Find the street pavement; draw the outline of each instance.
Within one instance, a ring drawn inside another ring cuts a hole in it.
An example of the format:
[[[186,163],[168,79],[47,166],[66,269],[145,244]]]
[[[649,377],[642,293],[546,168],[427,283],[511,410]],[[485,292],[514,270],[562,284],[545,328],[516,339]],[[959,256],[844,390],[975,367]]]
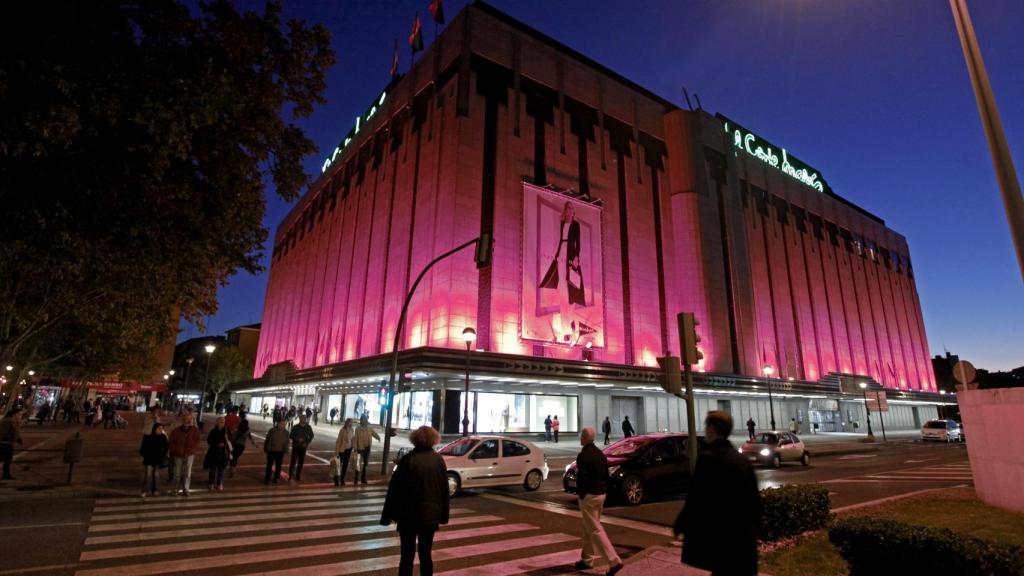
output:
[[[200,454],[193,471],[193,493],[189,498],[165,496],[139,499],[141,465],[137,452],[143,431],[148,429],[153,415],[127,414],[129,425],[125,430],[82,429],[77,426],[48,423],[40,429],[33,423],[24,426],[25,447],[15,460],[16,481],[0,483],[0,537],[3,541],[4,574],[102,575],[183,573],[228,575],[239,574],[394,574],[399,546],[394,528],[378,524],[385,484],[380,474],[380,442],[374,442],[368,485],[335,488],[327,473],[338,426],[318,425],[301,483],[287,482],[266,488],[262,483],[264,461],[261,439],[247,449],[235,476],[227,480],[225,492],[206,492]],[[452,523],[439,531],[435,551],[436,573],[485,576],[527,573],[535,576],[574,573],[572,565],[579,557],[579,514],[575,497],[562,491],[561,474],[580,448],[575,438],[567,435],[557,444],[534,440],[546,453],[552,473],[537,493],[513,487],[468,490],[452,500]],[[759,467],[757,474],[762,488],[791,483],[822,483],[829,487],[836,510],[930,488],[972,483],[964,445],[923,444],[913,440],[917,433],[890,433],[890,443],[866,444],[853,435],[819,435],[805,438],[813,456],[811,467],[790,464],[776,470]],[[637,507],[611,502],[604,518],[609,535],[627,564],[624,576],[702,574],[682,566],[668,527],[682,506],[684,493],[663,494]],[[71,485],[65,485],[67,467],[61,463],[63,440],[80,430],[86,448]],[[252,417],[253,432],[260,438],[271,422]],[[395,451],[409,444],[402,435],[392,439]],[[587,573],[603,574],[604,565]]]

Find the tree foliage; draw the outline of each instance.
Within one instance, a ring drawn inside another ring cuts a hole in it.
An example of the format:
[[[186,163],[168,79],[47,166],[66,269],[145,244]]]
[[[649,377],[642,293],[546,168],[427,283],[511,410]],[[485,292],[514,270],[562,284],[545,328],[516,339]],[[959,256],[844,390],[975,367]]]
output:
[[[230,384],[251,378],[254,370],[254,358],[245,356],[236,346],[226,346],[217,350],[210,359],[209,386],[209,393],[214,399],[226,390]]]
[[[262,12],[239,12],[227,1],[202,2],[195,13],[176,0],[100,0],[92,2],[43,1],[2,3],[0,14],[0,362],[25,366],[57,361],[89,372],[144,371],[152,367],[155,348],[173,334],[180,316],[193,321],[217,311],[216,290],[238,269],[257,273],[266,231],[262,226],[267,182],[285,199],[295,198],[308,179],[299,162],[315,148],[295,122],[323,100],[325,70],[334,62],[326,28],[283,18],[279,2],[269,1]]]

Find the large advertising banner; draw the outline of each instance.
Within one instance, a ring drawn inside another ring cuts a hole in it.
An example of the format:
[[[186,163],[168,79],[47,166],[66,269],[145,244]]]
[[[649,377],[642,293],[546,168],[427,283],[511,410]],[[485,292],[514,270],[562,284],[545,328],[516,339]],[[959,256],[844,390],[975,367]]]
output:
[[[565,346],[604,346],[604,317],[601,208],[556,192],[524,183],[523,277],[521,321],[521,335],[523,339],[547,342]]]

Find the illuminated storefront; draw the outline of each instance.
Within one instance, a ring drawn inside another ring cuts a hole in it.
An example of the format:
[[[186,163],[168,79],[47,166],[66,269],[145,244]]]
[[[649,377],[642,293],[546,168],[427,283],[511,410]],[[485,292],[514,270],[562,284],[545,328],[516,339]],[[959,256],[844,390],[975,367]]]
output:
[[[464,8],[408,73],[377,93],[353,127],[323,161],[323,173],[276,230],[254,381],[237,392],[272,385],[313,386],[290,400],[380,421],[386,399],[379,393],[407,289],[430,260],[486,232],[495,237],[492,265],[478,270],[468,250],[446,259],[430,272],[411,299],[399,347],[407,359],[400,369],[432,375],[395,399],[394,424],[405,429],[429,421],[455,433],[465,404],[463,329],[475,328],[468,415],[477,430],[538,433],[548,412],[559,413],[563,431],[633,413],[641,430],[672,428],[679,421],[658,386],[657,357],[679,353],[676,314],[690,311],[698,319],[703,359],[696,367],[709,405],[727,407],[743,419],[766,411],[764,367],[770,366],[792,414],[810,422],[810,400],[842,398],[837,379],[853,377],[933,413],[938,402],[907,240],[878,217],[835,193],[819,169],[726,116],[684,109],[482,3]],[[823,423],[857,417],[840,410],[814,411]],[[892,420],[913,427],[910,411],[901,410]],[[415,363],[438,350],[446,351],[438,363]]]

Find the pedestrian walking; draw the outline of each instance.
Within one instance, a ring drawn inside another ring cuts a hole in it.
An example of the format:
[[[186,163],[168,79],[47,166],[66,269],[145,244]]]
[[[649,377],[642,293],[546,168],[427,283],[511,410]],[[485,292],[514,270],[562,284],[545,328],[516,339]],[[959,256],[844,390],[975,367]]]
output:
[[[106,401],[103,406],[102,413],[103,428],[107,430],[108,425],[116,429],[116,425],[114,421],[116,410],[114,404],[110,401]]]
[[[296,481],[300,481],[305,458],[307,450],[314,436],[312,428],[308,423],[307,418],[304,414],[299,416],[299,423],[292,427],[290,438],[292,442],[291,449],[291,456],[289,470],[289,478]]]
[[[628,438],[633,436],[635,432],[627,414],[623,421],[621,426],[624,437]]]
[[[43,422],[48,419],[50,415],[51,407],[49,403],[43,403],[39,408],[36,413],[36,415],[38,426],[42,426]]]
[[[334,420],[337,415],[338,411],[338,407],[332,407],[329,412],[329,424],[332,425]]]
[[[225,426],[228,432],[229,439],[232,439],[241,419],[238,407],[232,407],[227,410],[227,414],[225,417]]]
[[[153,422],[150,434],[144,435],[142,441],[139,452],[143,459],[144,473],[141,495],[144,499],[148,495],[155,496],[158,492],[158,479],[160,474],[159,469],[165,466],[169,448],[169,442],[163,426],[160,422]]]
[[[317,408],[313,408],[312,413],[313,423],[314,427],[318,425],[318,418],[320,410]]]
[[[796,434],[800,432],[800,425],[798,421],[794,418],[791,418],[791,421],[789,429],[792,433]]]
[[[551,431],[552,423],[551,415],[547,415],[544,421],[545,437],[545,441],[550,442],[552,437]]]
[[[191,476],[191,471],[195,455],[198,449],[200,439],[198,430],[195,426],[194,416],[190,413],[186,412],[183,417],[183,423],[172,431],[169,438],[169,450],[173,460],[174,480],[172,491],[185,496],[189,496]]]
[[[423,426],[408,435],[414,449],[401,458],[389,483],[380,523],[385,527],[395,521],[400,537],[400,553],[399,576],[412,576],[415,557],[419,556],[419,572],[421,576],[433,576],[432,549],[433,538],[440,525],[448,523],[450,513],[447,471],[443,457],[433,450],[433,446],[440,442],[440,434],[430,426]]]
[[[288,448],[289,442],[289,435],[286,429],[286,423],[283,419],[277,421],[276,425],[267,433],[264,443],[264,448],[267,458],[265,473],[264,484],[269,484],[272,480],[276,485],[280,479],[283,457]]]
[[[580,433],[580,442],[582,449],[577,457],[577,490],[582,523],[582,543],[581,558],[574,566],[578,571],[587,570],[593,567],[595,559],[600,555],[606,560],[609,566],[606,575],[611,576],[622,570],[623,563],[609,539],[601,523],[601,516],[607,493],[608,470],[607,457],[594,445],[595,431],[590,427],[585,427]]]
[[[208,448],[204,461],[204,469],[208,470],[208,482],[210,491],[223,490],[225,470],[231,459],[231,445],[229,432],[226,426],[226,416],[218,416],[215,425],[208,434],[207,439]]]
[[[347,472],[353,448],[354,432],[353,427],[354,423],[353,419],[349,418],[345,421],[338,434],[335,447],[335,452],[339,460],[340,467],[337,474],[334,478],[335,486],[344,485]]]
[[[602,431],[604,435],[604,439],[603,444],[608,445],[610,441],[610,434],[612,427],[610,421],[610,417],[606,416],[602,424]]]
[[[748,459],[738,453],[728,439],[733,427],[732,417],[726,411],[710,411],[705,418],[705,448],[699,455],[684,506],[674,523],[674,533],[683,535],[682,563],[708,570],[714,575],[750,576],[757,573],[758,563],[756,532],[760,522],[761,506],[756,477]]]
[[[15,478],[10,474],[10,469],[14,454],[14,444],[23,445],[23,440],[20,433],[22,414],[21,410],[13,407],[0,422],[0,462],[2,462],[2,480],[12,480]]]
[[[355,469],[354,483],[359,482],[367,485],[366,474],[373,439],[380,440],[380,436],[368,425],[368,418],[364,415],[360,420],[359,426],[355,430],[353,444],[354,452],[358,455],[359,460]]]
[[[746,427],[748,432],[748,439],[752,440],[755,436],[756,424],[751,416],[746,423]]]
[[[551,427],[555,443],[558,443],[559,439],[560,422],[557,415],[555,415],[552,421]]]
[[[262,419],[265,421],[269,411],[269,408],[267,404],[263,404],[262,407],[261,413],[262,415]]]
[[[246,412],[242,411],[239,417],[239,421],[232,437],[232,445],[230,465],[228,472],[228,476],[233,478],[240,458],[245,451],[247,439],[255,448],[256,444],[251,432],[249,423]]]

